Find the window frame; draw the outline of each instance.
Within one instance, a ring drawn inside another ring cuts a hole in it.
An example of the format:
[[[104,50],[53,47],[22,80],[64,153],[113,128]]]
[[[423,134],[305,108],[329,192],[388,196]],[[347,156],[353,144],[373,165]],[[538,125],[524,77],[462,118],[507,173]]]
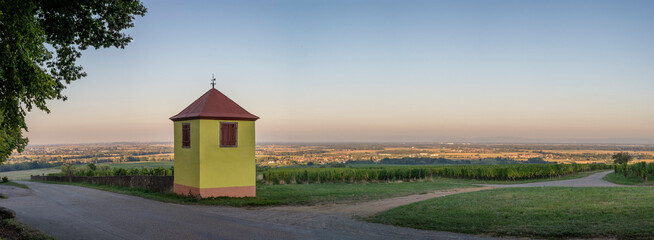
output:
[[[191,124],[189,123],[182,123],[182,134],[181,147],[184,148],[191,148]],[[188,141],[185,141],[185,134],[187,134],[187,137]],[[188,145],[186,145],[184,144],[188,143]]]
[[[224,148],[222,147],[229,148],[234,148],[238,147],[238,122],[220,122],[219,135],[219,147]],[[232,145],[227,145],[223,144],[223,126],[226,125],[234,125],[234,144]]]

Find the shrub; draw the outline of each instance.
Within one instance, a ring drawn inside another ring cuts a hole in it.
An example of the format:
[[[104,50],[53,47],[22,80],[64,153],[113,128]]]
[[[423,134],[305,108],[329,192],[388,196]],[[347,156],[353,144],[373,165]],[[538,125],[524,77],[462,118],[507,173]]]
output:
[[[113,171],[113,175],[116,176],[126,176],[127,174],[127,170],[123,168],[114,168]]]
[[[140,170],[136,168],[131,168],[127,170],[127,175],[142,175]]]
[[[2,177],[2,182],[5,183],[9,181],[7,176],[3,176],[5,177]]]
[[[100,166],[96,172],[96,176],[110,176],[111,174],[111,168],[108,166],[102,165],[104,166]]]

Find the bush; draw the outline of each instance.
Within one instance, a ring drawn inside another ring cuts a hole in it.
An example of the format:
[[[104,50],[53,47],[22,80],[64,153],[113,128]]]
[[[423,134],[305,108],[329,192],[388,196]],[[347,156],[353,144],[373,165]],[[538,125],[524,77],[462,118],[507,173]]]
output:
[[[0,221],[0,227],[1,229],[0,236],[3,239],[19,239],[42,240],[53,240],[56,239],[38,230],[27,225],[17,221],[14,219],[5,219]]]
[[[9,181],[7,176],[3,176],[5,177],[2,177],[2,182],[5,183]]]
[[[12,210],[7,208],[1,207],[0,208],[0,219],[4,220],[5,219],[11,219],[15,218],[16,214],[15,211]]]
[[[123,168],[114,168],[113,171],[113,175],[116,176],[126,176],[127,174],[127,170]]]

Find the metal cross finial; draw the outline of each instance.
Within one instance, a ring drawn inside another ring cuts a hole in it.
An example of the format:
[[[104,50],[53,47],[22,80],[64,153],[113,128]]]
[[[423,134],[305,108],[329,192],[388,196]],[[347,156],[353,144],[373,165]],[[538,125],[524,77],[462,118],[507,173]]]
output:
[[[212,76],[211,82],[212,88],[215,88],[215,82],[216,80],[213,73]]]

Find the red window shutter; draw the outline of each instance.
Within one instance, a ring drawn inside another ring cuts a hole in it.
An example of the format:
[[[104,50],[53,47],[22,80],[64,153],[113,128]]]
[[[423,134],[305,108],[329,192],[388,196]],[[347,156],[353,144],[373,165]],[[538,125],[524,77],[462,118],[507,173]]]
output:
[[[230,141],[233,144],[231,145],[236,145],[236,124],[233,124],[231,127],[231,135],[232,133]]]
[[[228,126],[228,135],[227,144],[231,146],[234,145],[233,142],[234,133],[233,130],[233,126],[234,125],[230,124]]]
[[[223,147],[236,147],[237,145],[237,123],[228,123],[222,122],[220,128],[220,146]]]
[[[220,128],[220,146],[224,146],[225,144],[226,138],[225,133],[226,135],[225,127],[226,129],[226,125],[221,123]]]
[[[238,125],[235,123],[233,126],[233,137],[232,141],[234,146],[237,146],[237,141],[238,137],[237,139],[238,131]]]
[[[189,146],[190,148],[190,123],[183,123],[182,126],[182,147],[188,148]]]

